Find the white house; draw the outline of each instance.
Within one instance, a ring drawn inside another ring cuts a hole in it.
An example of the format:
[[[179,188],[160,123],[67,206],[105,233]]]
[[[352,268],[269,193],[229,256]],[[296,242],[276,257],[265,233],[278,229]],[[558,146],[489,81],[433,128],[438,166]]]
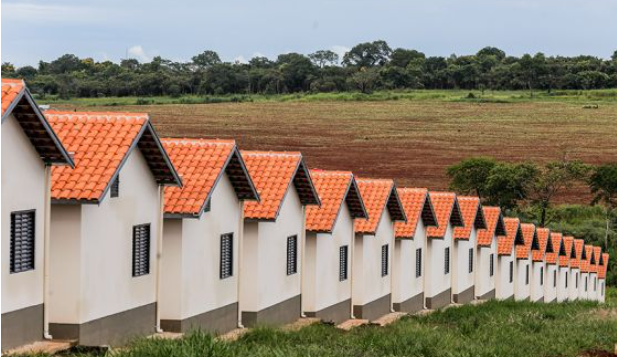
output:
[[[306,244],[304,257],[305,261],[304,268],[305,283],[302,292],[302,309],[306,316],[319,318],[323,321],[339,323],[349,319],[352,315],[352,262],[355,232],[354,227],[354,220],[368,218],[353,172],[343,171],[311,170],[311,177],[321,201],[321,206],[309,206],[306,210]]]
[[[22,80],[3,79],[1,83],[2,163],[1,177],[2,187],[2,241],[1,250],[2,312],[1,347],[2,351],[42,339],[48,333],[46,316],[48,312],[45,273],[48,269],[49,227],[51,165],[73,165],[73,161],[40,111]]]
[[[236,328],[239,322],[238,302],[239,298],[239,248],[242,240],[243,216],[243,205],[246,200],[258,200],[258,195],[234,141],[229,140],[181,139],[162,139],[162,143],[183,181],[183,187],[166,187],[165,192],[165,214],[163,230],[163,246],[160,305],[161,327],[164,331],[184,333],[192,329],[199,329],[213,333],[223,333]]]
[[[463,304],[467,303],[475,299],[475,283],[477,264],[477,234],[478,230],[487,228],[487,227],[479,197],[459,196],[457,198],[462,215],[463,221],[465,225],[454,229],[453,243],[452,275],[452,301],[456,303]]]
[[[427,234],[426,273],[424,281],[425,301],[427,309],[436,309],[446,306],[452,302],[452,257],[454,229],[457,227],[464,227],[464,223],[461,211],[457,199],[456,194],[448,192],[430,192],[429,195],[436,214],[438,227],[428,227]]]
[[[532,250],[540,248],[536,233],[536,228],[534,224],[526,223],[521,223],[521,231],[523,236],[524,244],[516,246],[516,257],[515,288],[515,300],[519,301],[531,299],[532,275]]]
[[[478,230],[477,237],[477,265],[475,281],[475,290],[476,298],[480,300],[488,300],[496,298],[495,286],[496,288],[497,242],[497,236],[504,236],[506,233],[502,214],[500,207],[493,207],[483,206],[482,209],[487,224],[487,228]]]
[[[570,261],[570,267],[571,271],[570,276],[570,280],[568,290],[568,300],[573,301],[578,300],[579,296],[581,273],[581,261],[584,244],[584,240],[580,239],[573,239],[573,255]]]
[[[544,301],[547,303],[555,302],[557,299],[558,271],[559,266],[558,265],[560,256],[565,254],[565,250],[562,243],[563,238],[561,233],[551,232],[550,237],[550,243],[552,246],[552,252],[547,252],[545,256],[547,266],[546,273],[547,271],[544,294],[545,296]]]
[[[536,234],[538,241],[538,249],[532,249],[532,278],[530,296],[531,294],[531,301],[536,302],[544,302],[544,296],[546,277],[547,263],[546,265],[545,254],[553,252],[552,245],[550,241],[550,229],[546,228],[536,228]]]
[[[399,221],[405,221],[404,209],[398,196],[394,182],[388,179],[370,179],[358,178],[357,183],[368,214],[368,218],[355,220],[355,242],[353,250],[352,279],[352,294],[353,314],[355,318],[375,320],[393,310],[391,295],[392,291],[392,253],[395,239],[394,222]]]
[[[437,220],[428,194],[428,190],[424,188],[399,188],[397,191],[404,208],[407,222],[395,222],[395,244],[392,275],[393,280],[392,297],[394,310],[409,313],[413,313],[424,309],[425,300],[424,295],[424,277],[426,269],[426,232],[428,227],[437,225]]]
[[[515,290],[515,276],[516,266],[515,252],[516,246],[524,244],[523,236],[520,225],[520,220],[517,218],[504,218],[506,235],[498,237],[498,256],[497,269],[496,292],[496,298],[502,300],[514,298]]]
[[[557,298],[557,302],[567,301],[569,296],[569,285],[571,278],[570,261],[574,255],[574,238],[571,236],[563,236],[562,242],[564,250],[564,254],[559,257],[558,268]]]
[[[601,257],[601,264],[598,273],[599,282],[599,286],[598,301],[605,304],[606,298],[606,277],[608,268],[609,254],[604,252]]]
[[[245,220],[242,244],[240,248],[240,306],[242,325],[249,327],[260,325],[272,325],[290,323],[302,316],[302,296],[305,237],[305,205],[319,205],[320,201],[301,153],[297,152],[281,152],[241,151],[242,156],[259,194],[260,202],[250,201],[244,203],[244,214]]]
[[[160,263],[163,215],[163,190],[166,185],[181,186],[181,181],[160,142],[146,114],[132,113],[110,113],[46,112],[45,115],[67,149],[74,153],[75,167],[53,167],[52,172],[51,244],[50,249],[50,331],[54,338],[76,340],[83,345],[122,345],[132,336],[152,334],[159,325],[158,307]]]
[[[593,247],[585,244],[582,251],[580,263],[580,268],[581,274],[579,288],[579,300],[589,300],[590,276],[590,267],[593,254]]]
[[[593,247],[593,255],[590,264],[589,274],[590,284],[589,290],[588,299],[592,301],[597,301],[599,293],[599,280],[598,276],[599,266],[601,258],[602,252],[600,247]]]

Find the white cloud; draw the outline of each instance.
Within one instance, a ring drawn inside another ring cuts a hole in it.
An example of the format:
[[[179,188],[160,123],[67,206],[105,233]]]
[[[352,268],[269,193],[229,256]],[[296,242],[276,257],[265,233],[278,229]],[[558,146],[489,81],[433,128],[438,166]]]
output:
[[[148,62],[151,60],[152,56],[147,55],[141,45],[137,45],[129,48],[127,51],[129,58],[133,58],[137,59],[142,62]]]
[[[241,63],[245,64],[248,63],[248,62],[244,56],[241,55],[234,58],[234,60],[235,63]]]
[[[44,23],[57,22],[83,23],[104,22],[106,18],[104,11],[91,7],[73,6],[61,5],[37,4],[24,2],[10,3],[2,3],[2,12],[6,15],[6,19],[13,21],[25,22],[29,23],[34,22],[42,22]]]
[[[339,57],[339,61],[342,61],[343,57],[345,54],[345,53],[350,51],[350,48],[345,46],[337,45],[333,45],[335,46],[331,46],[330,50],[336,53]]]

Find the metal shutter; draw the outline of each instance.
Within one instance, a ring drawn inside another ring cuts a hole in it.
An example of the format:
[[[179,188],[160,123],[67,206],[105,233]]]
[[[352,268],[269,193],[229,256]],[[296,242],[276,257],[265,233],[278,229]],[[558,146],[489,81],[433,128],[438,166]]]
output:
[[[231,277],[233,274],[233,233],[229,233],[221,235],[220,250],[220,279],[225,279]]]
[[[416,277],[420,277],[422,274],[422,250],[423,249],[419,248],[417,249],[416,250]]]
[[[566,273],[565,282],[565,288],[568,288],[568,277]]]
[[[115,197],[119,197],[119,174],[112,183],[110,189],[110,197],[115,198]]]
[[[450,247],[446,247],[445,249],[444,256],[445,256],[444,261],[445,266],[444,267],[444,272],[445,274],[449,274],[450,270]]]
[[[388,275],[388,268],[389,260],[388,251],[389,249],[388,244],[386,244],[382,246],[381,253],[381,276],[383,277]]]
[[[528,285],[529,285],[530,273],[530,267],[528,264],[526,267],[526,279],[525,284]]]
[[[348,279],[348,246],[341,246],[340,248],[340,252],[339,273],[339,281],[344,281]]]
[[[11,212],[10,241],[10,273],[18,273],[34,269],[35,249],[35,210],[30,211]]]
[[[576,273],[575,276],[575,287],[577,290],[579,286],[578,281],[579,280],[578,273]]]
[[[144,224],[140,225],[133,226],[133,256],[132,273],[133,277],[136,277],[149,274],[150,270],[150,224]]]
[[[509,282],[512,283],[513,281],[513,264],[512,260],[509,264]]]
[[[557,285],[557,272],[555,269],[553,277],[554,283],[554,287],[558,286]]]
[[[291,275],[297,273],[297,236],[295,235],[287,238],[287,275]]]
[[[469,273],[472,273],[473,271],[473,248],[470,248],[469,251]]]
[[[494,274],[494,254],[491,254],[490,257],[490,276],[492,277]]]
[[[544,271],[543,267],[541,267],[540,274],[540,285],[543,285],[544,283]]]

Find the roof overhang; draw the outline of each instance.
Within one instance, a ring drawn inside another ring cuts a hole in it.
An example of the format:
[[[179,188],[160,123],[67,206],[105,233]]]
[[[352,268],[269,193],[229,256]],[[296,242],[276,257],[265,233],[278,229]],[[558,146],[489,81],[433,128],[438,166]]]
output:
[[[391,218],[394,221],[402,221],[406,222],[407,218],[405,213],[404,208],[396,189],[396,184],[393,183],[389,196],[386,203],[386,208],[387,208]]]
[[[436,215],[430,196],[427,191],[425,196],[425,200],[422,208],[421,215],[422,220],[423,224],[427,227],[431,226],[436,227],[438,226],[438,221]]]

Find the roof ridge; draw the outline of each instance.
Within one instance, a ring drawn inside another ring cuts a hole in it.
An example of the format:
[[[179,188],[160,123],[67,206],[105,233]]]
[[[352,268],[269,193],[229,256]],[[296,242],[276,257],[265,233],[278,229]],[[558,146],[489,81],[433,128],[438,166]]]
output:
[[[167,143],[184,144],[190,144],[193,146],[202,145],[204,146],[209,145],[224,144],[228,144],[235,145],[236,141],[233,139],[218,139],[196,138],[169,138],[165,137],[160,140]]]
[[[149,118],[149,114],[144,112],[125,112],[103,111],[64,111],[52,110],[48,110],[43,113],[46,115],[50,115],[61,116],[65,115],[98,116],[110,116],[117,115],[115,116],[136,117],[144,117]],[[120,117],[116,119],[121,119]]]
[[[24,84],[25,86],[25,82],[23,79],[17,78],[2,78],[1,81],[2,84],[6,84],[10,85],[17,84]]]
[[[298,151],[268,151],[248,150],[241,150],[242,155],[259,156],[264,156],[287,157],[293,157],[302,156],[302,153]]]

